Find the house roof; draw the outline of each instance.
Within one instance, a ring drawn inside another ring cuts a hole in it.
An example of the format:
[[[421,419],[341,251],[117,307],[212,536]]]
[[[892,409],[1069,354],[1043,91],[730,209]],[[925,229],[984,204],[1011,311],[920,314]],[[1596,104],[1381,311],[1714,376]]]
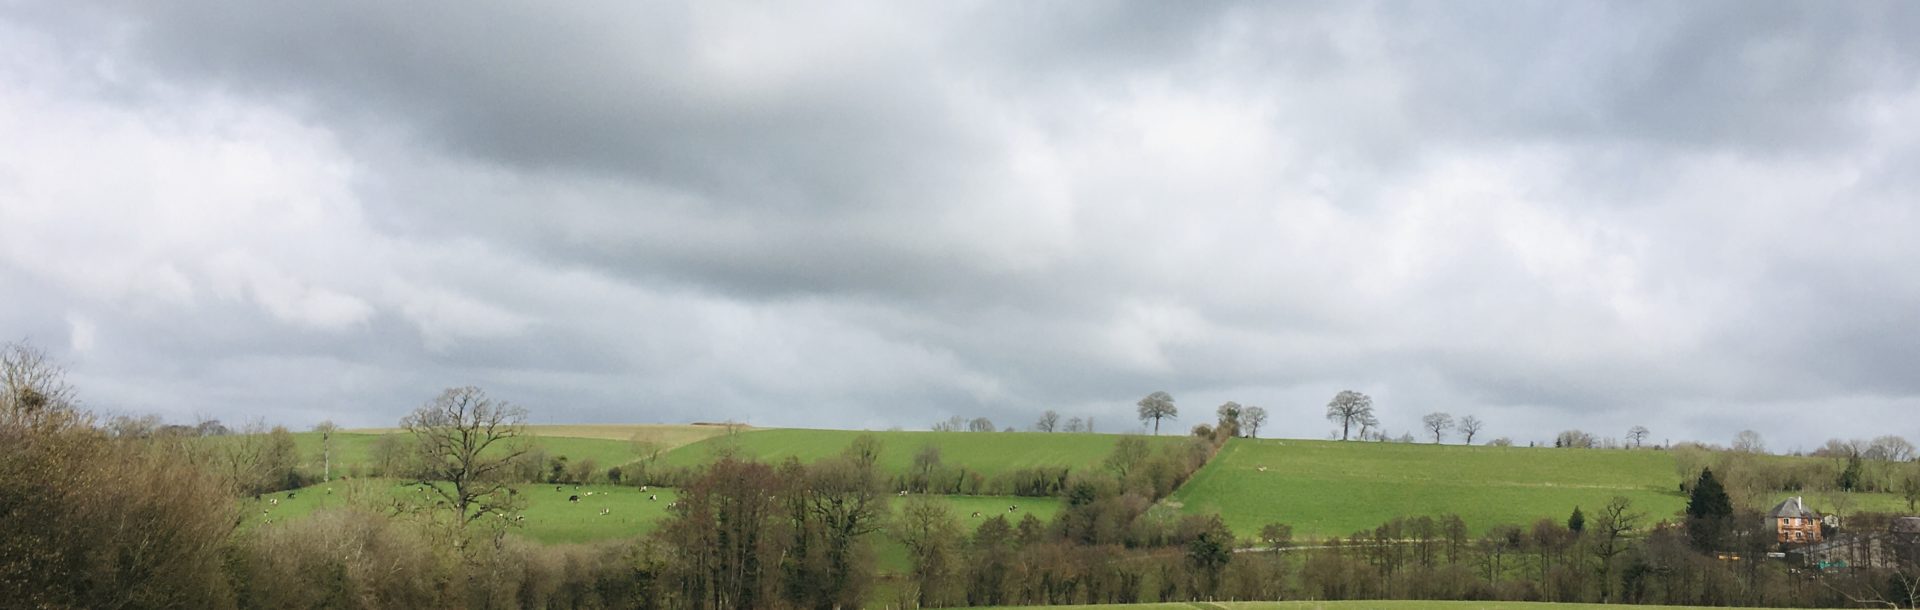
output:
[[[1794,518],[1819,519],[1819,515],[1805,507],[1802,497],[1796,496],[1787,499],[1774,507],[1769,513],[1769,517],[1776,518]]]

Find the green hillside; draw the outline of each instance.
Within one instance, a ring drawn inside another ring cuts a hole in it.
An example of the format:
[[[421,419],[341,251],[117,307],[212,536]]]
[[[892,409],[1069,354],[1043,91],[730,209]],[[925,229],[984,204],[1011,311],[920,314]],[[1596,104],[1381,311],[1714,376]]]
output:
[[[1316,538],[1347,535],[1401,516],[1459,514],[1475,532],[1503,523],[1525,524],[1543,517],[1563,518],[1577,505],[1593,511],[1615,496],[1630,497],[1638,508],[1658,518],[1676,514],[1686,503],[1673,484],[1675,475],[1671,455],[1655,451],[1507,448],[1320,441],[1235,439],[1172,498],[1190,513],[1218,512],[1242,536],[1252,536],[1267,522],[1291,523],[1297,536]]]
[[[637,458],[631,442],[598,438],[583,438],[534,434],[529,437],[533,446],[545,451],[551,457],[565,456],[572,462],[591,458],[602,468],[624,464]],[[375,463],[379,439],[390,434],[402,441],[411,440],[402,433],[337,432],[332,435],[332,462],[335,476],[346,474],[355,466],[366,468]],[[318,468],[322,452],[322,438],[318,432],[297,432],[292,434],[302,460]],[[204,440],[216,446],[247,441],[248,437],[240,435],[210,437]]]
[[[1278,522],[1293,525],[1296,536],[1310,538],[1342,536],[1373,528],[1395,517],[1458,514],[1476,534],[1499,524],[1527,524],[1544,517],[1563,520],[1577,505],[1591,512],[1617,496],[1625,496],[1653,520],[1672,518],[1684,509],[1685,498],[1678,490],[1673,454],[1651,450],[1562,449],[1326,441],[1236,439],[1171,498],[1188,513],[1218,513],[1242,536],[1253,537],[1265,523]],[[1853,511],[1904,511],[1904,501],[1891,494],[1851,494]],[[1806,492],[1808,503],[1823,510],[1834,505],[1831,497]]]
[[[663,462],[671,466],[692,466],[708,462],[721,448],[736,447],[739,454],[774,463],[793,456],[807,462],[839,454],[858,436],[871,435],[879,439],[883,447],[879,465],[891,472],[905,472],[921,448],[932,443],[941,449],[943,465],[966,467],[987,476],[1034,466],[1068,466],[1077,470],[1096,468],[1123,435],[1015,432],[953,432],[897,431],[874,432],[802,429],[763,429],[712,438],[676,449],[665,456]],[[1181,436],[1142,437],[1157,445],[1184,442]]]

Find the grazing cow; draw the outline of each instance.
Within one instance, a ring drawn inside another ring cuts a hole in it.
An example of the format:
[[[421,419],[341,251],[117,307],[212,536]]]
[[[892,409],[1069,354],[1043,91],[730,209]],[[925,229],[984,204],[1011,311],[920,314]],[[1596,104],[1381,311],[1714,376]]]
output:
[[[610,514],[610,508],[603,508],[601,512],[599,514],[603,516]]]
[[[584,495],[589,497],[593,495],[595,493],[592,491],[586,491]]]
[[[573,495],[569,497],[568,501],[572,503],[578,503],[580,500],[580,496],[576,495]]]
[[[262,509],[262,514],[264,515],[269,513],[269,509]]]
[[[1263,473],[1267,471],[1267,467],[1265,466],[1259,466],[1257,469],[1258,472],[1262,472]]]
[[[902,497],[906,497],[908,495],[908,491],[904,490],[898,492],[898,496]]]
[[[556,486],[555,489],[556,492],[562,492],[563,490],[562,486]]]
[[[295,496],[295,492],[294,492],[289,491],[287,495],[287,499],[293,499]]]
[[[639,488],[639,491],[644,492],[648,491],[648,487],[644,485]]]
[[[677,507],[678,502],[671,502],[665,506],[668,508],[673,508]]]
[[[269,503],[274,506],[277,506],[279,503],[279,499],[269,499]]]
[[[983,516],[982,515],[981,513],[977,511],[973,512],[972,511],[971,517],[975,518],[979,518]]]
[[[1009,512],[1014,512],[1018,509],[1017,505],[1011,505],[1007,508]]]
[[[648,500],[651,501],[657,501],[657,495],[649,495]]]
[[[514,520],[518,522],[524,522],[525,518],[524,515],[518,515],[514,517]]]

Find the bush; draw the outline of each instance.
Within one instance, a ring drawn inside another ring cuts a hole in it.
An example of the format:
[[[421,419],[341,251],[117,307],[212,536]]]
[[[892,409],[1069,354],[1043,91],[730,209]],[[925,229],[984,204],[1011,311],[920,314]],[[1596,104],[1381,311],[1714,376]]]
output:
[[[182,440],[171,438],[110,438],[77,422],[74,426],[35,430],[0,425],[0,596],[21,607],[169,607],[224,608],[234,605],[219,560],[236,521],[234,503],[223,481],[192,463]]]

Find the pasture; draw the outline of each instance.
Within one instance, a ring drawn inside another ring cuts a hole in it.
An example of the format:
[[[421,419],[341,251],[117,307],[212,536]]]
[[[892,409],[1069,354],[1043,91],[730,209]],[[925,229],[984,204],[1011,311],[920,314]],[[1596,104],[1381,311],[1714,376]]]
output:
[[[573,543],[631,537],[651,532],[667,512],[666,506],[679,498],[673,489],[651,488],[644,493],[636,487],[609,485],[579,485],[524,484],[513,486],[526,504],[519,514],[526,518],[515,530],[522,535],[542,543]],[[323,508],[361,507],[378,511],[388,511],[398,504],[433,504],[440,497],[392,479],[365,479],[318,484],[298,490],[263,495],[259,501],[249,498],[241,500],[243,523],[250,527],[270,520],[276,523],[293,522]],[[581,496],[578,503],[568,501],[569,496]]]
[[[527,437],[532,447],[552,457],[566,456],[572,464],[584,459],[592,459],[600,471],[631,462],[639,457],[630,441],[621,439],[563,436],[556,434],[541,434],[541,427],[529,427],[536,433]],[[380,460],[382,437],[391,438],[397,448],[411,441],[403,432],[336,432],[331,436],[333,475],[352,474],[356,468],[373,473]],[[317,432],[297,432],[291,434],[303,463],[317,475],[320,471],[323,438]],[[244,442],[258,439],[240,435],[205,438],[216,447],[222,444]],[[662,438],[692,442],[692,432],[675,430],[667,433]],[[626,429],[653,428],[649,426],[620,426],[623,430],[607,431],[603,434],[615,434]],[[579,433],[575,426],[562,426],[563,431]]]
[[[1477,533],[1497,524],[1526,524],[1543,517],[1563,519],[1577,506],[1593,512],[1615,496],[1628,496],[1638,509],[1658,519],[1680,512],[1686,501],[1677,491],[1671,456],[1653,451],[1509,448],[1325,441],[1236,439],[1171,498],[1189,513],[1217,512],[1242,537],[1253,537],[1266,522],[1291,523],[1297,537],[1324,538],[1368,530],[1398,516],[1457,514]]]
[[[1067,466],[1077,471],[1098,468],[1122,435],[1077,433],[885,431],[879,432],[803,429],[762,429],[715,437],[674,450],[660,461],[667,466],[695,466],[710,461],[720,450],[731,449],[741,455],[776,463],[792,456],[808,462],[840,454],[857,436],[872,435],[880,441],[882,448],[879,463],[884,470],[895,473],[907,471],[915,455],[926,445],[939,446],[943,465],[964,466],[987,477],[1015,470],[1038,466]],[[1182,436],[1143,437],[1156,446],[1185,442]]]
[[[677,490],[655,487],[643,492],[636,487],[613,485],[581,485],[523,484],[513,486],[526,504],[519,514],[526,518],[515,528],[519,534],[543,543],[575,543],[631,537],[651,533],[668,514],[667,505],[678,500]],[[319,484],[290,492],[265,493],[258,501],[248,497],[239,502],[244,525],[250,528],[269,521],[277,523],[295,522],[319,509],[357,506],[378,511],[391,510],[397,503],[430,505],[440,497],[394,479],[362,479]],[[967,533],[987,519],[1000,514],[1015,523],[1029,512],[1044,521],[1051,521],[1062,505],[1058,499],[990,496],[933,496],[949,504],[953,516]],[[899,497],[888,497],[890,508],[897,509]],[[579,503],[569,502],[569,496],[580,496]]]
[[[1564,520],[1577,505],[1590,515],[1616,496],[1628,497],[1649,522],[1677,518],[1687,500],[1678,490],[1674,458],[1670,452],[1645,450],[1564,449],[1266,439],[1235,439],[1169,499],[1191,514],[1218,512],[1239,536],[1252,538],[1264,524],[1278,522],[1293,525],[1296,538],[1323,539],[1368,530],[1396,517],[1459,515],[1476,534],[1500,524],[1526,525],[1541,518]],[[1852,510],[1904,511],[1905,502],[1893,494],[1851,494]],[[1832,498],[1825,494],[1806,493],[1810,505],[1831,511]],[[1792,494],[1777,491],[1767,496],[1784,498]]]

